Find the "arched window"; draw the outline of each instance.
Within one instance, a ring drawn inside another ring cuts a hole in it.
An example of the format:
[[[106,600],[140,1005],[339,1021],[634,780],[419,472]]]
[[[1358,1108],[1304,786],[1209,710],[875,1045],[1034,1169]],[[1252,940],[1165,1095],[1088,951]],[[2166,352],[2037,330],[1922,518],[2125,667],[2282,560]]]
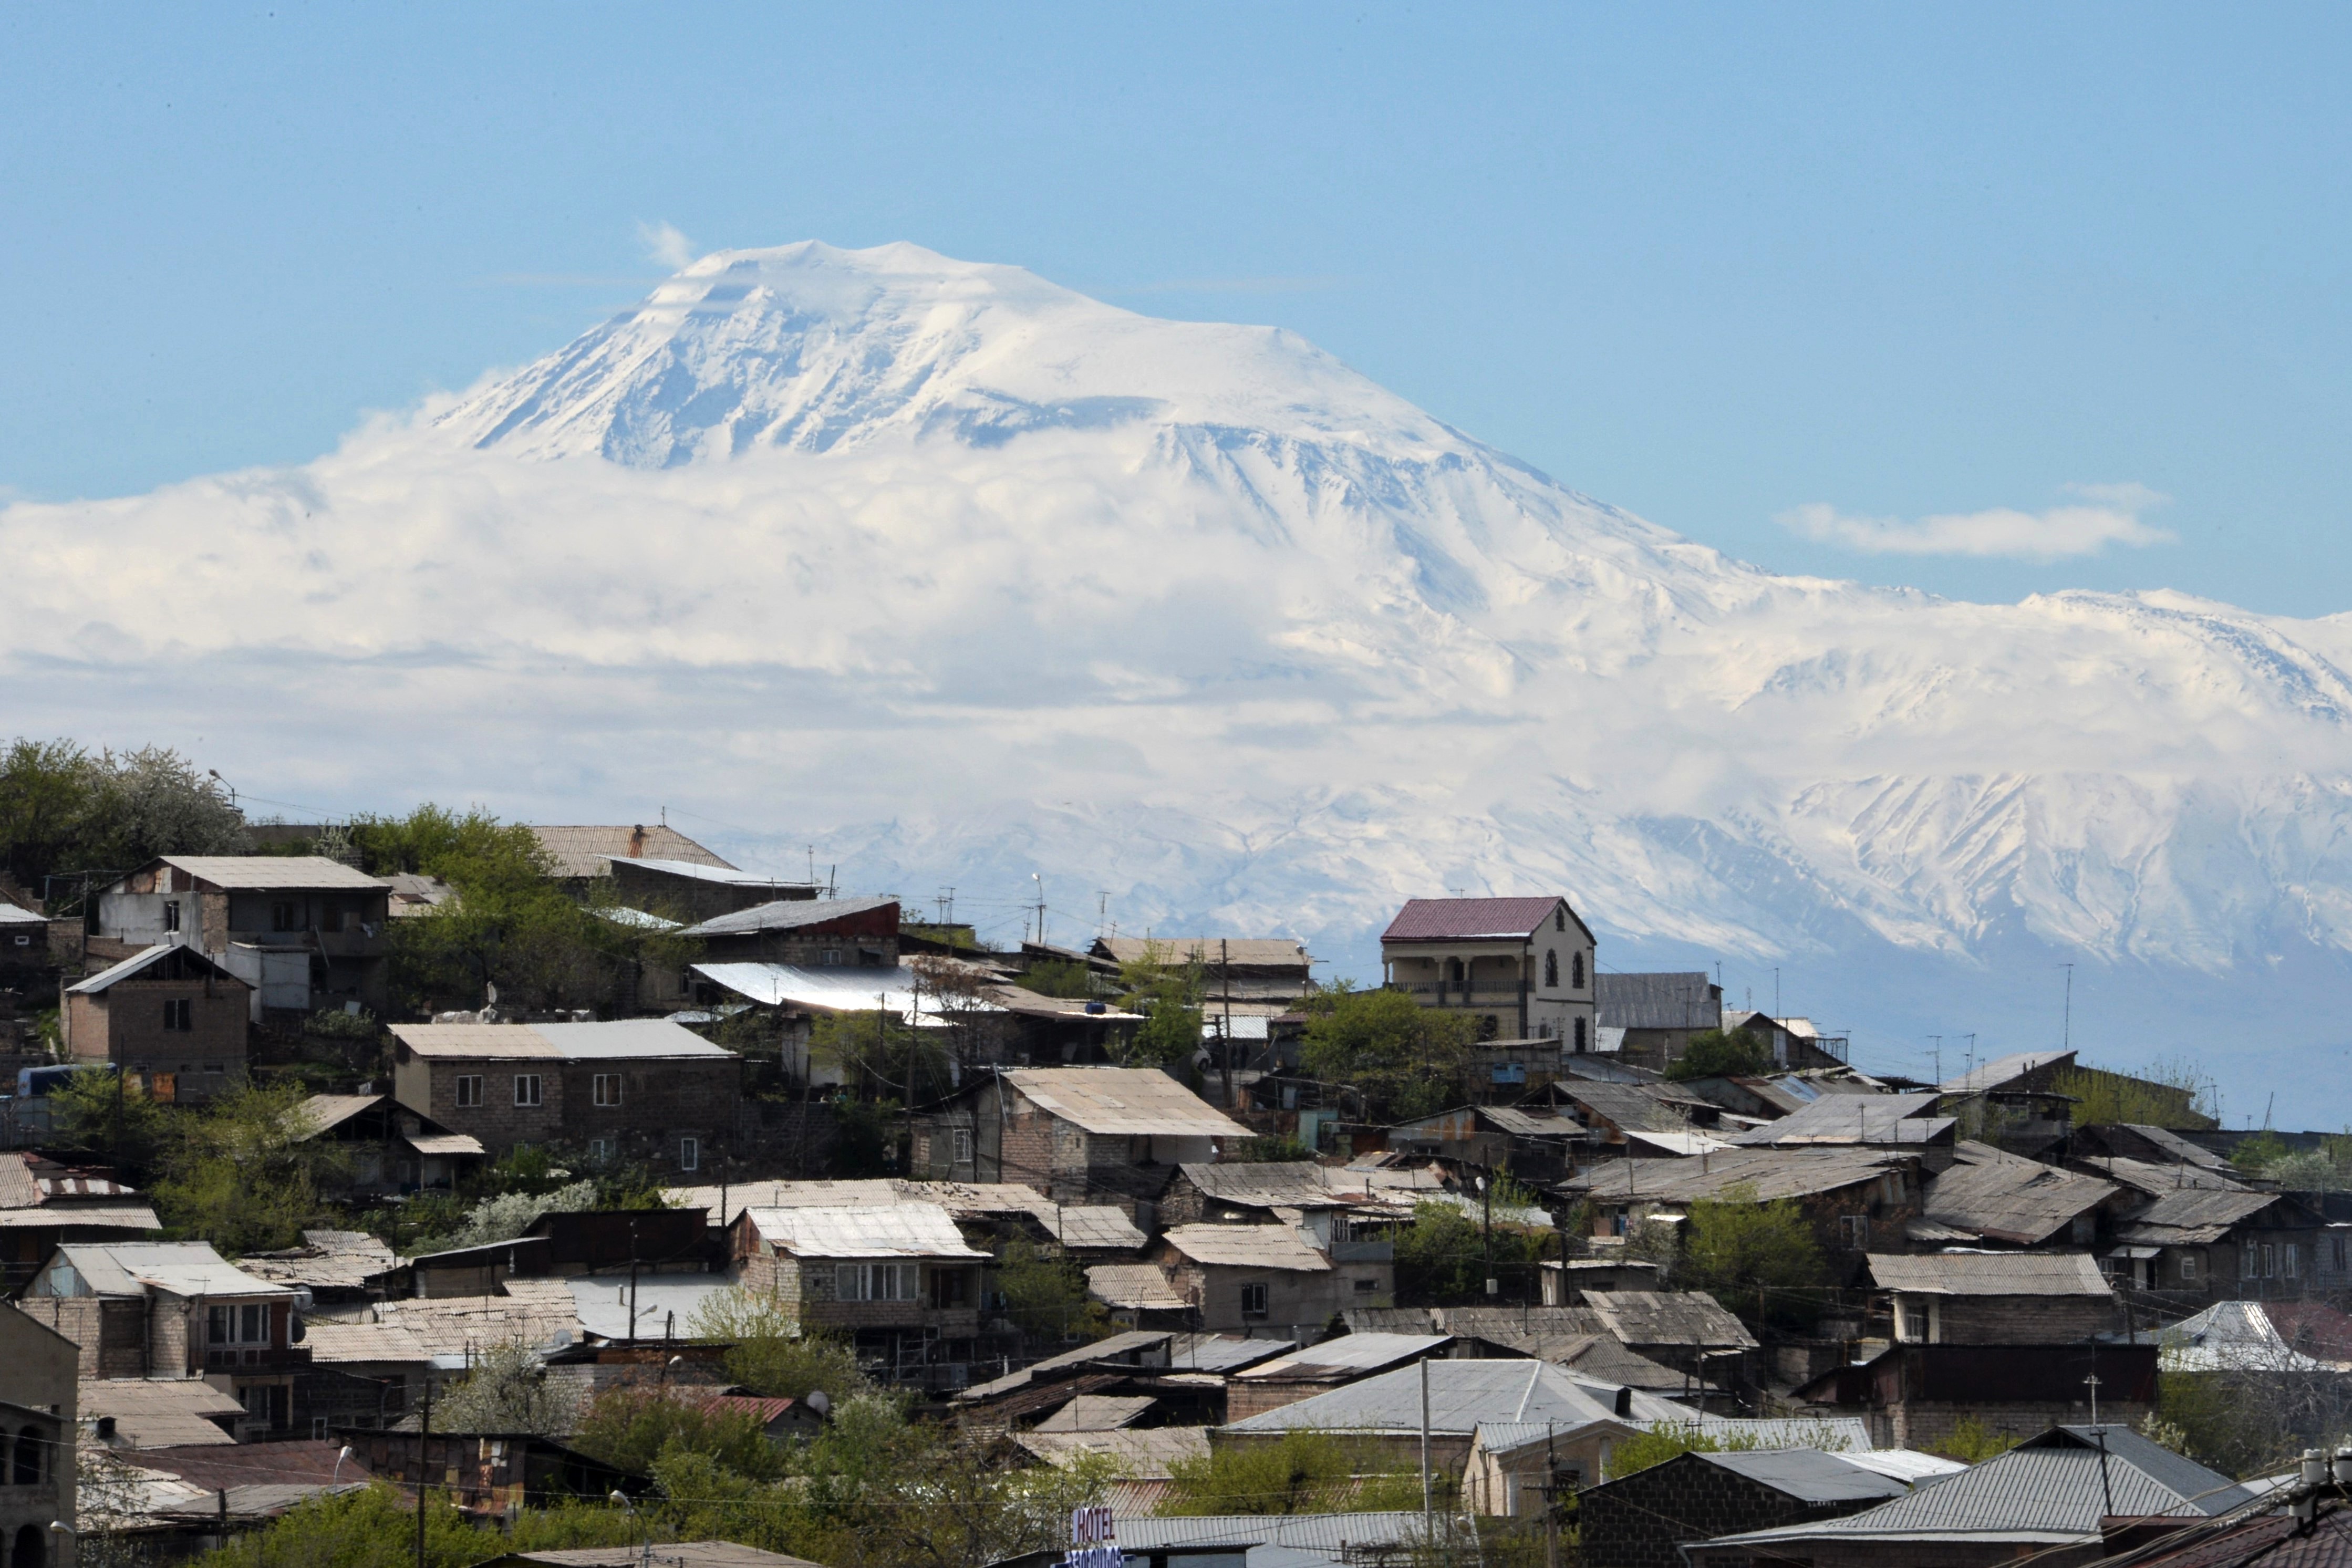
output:
[[[1545,956],[1543,985],[1548,988],[1557,988],[1560,980],[1557,950],[1548,950]]]
[[[41,1526],[26,1523],[16,1533],[12,1550],[10,1568],[45,1568],[46,1557],[44,1533]]]
[[[1574,1020],[1573,1030],[1573,1052],[1578,1053],[1585,1053],[1588,1050],[1587,1020],[1580,1016]]]
[[[1573,955],[1571,960],[1571,988],[1581,989],[1585,987],[1584,959],[1580,952]]]
[[[26,1427],[17,1435],[12,1469],[13,1483],[16,1485],[37,1485],[42,1478],[41,1434],[35,1427]]]
[[[1565,932],[1565,906],[1561,905],[1555,908],[1555,930],[1559,932]]]

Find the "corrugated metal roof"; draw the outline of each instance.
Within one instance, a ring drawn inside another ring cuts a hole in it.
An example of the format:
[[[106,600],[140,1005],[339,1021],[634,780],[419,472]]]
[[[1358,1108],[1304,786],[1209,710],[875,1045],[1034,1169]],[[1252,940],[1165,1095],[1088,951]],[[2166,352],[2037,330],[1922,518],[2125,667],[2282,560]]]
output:
[[[385,1097],[374,1094],[314,1094],[297,1107],[289,1119],[299,1128],[298,1139],[315,1137],[380,1104]]]
[[[2126,1128],[2151,1145],[2169,1154],[2178,1161],[2222,1173],[2233,1172],[2234,1168],[2226,1157],[2190,1141],[2171,1130],[2146,1124],[2123,1124]]]
[[[136,1448],[234,1444],[235,1438],[210,1416],[243,1418],[247,1413],[237,1399],[200,1379],[98,1378],[84,1376],[78,1384],[78,1414],[83,1421],[112,1416],[118,1437]]]
[[[642,857],[624,857],[631,866],[682,878],[716,884],[761,888],[805,887],[814,885],[802,879],[690,861],[646,856]]]
[[[1253,1338],[1210,1333],[1195,1332],[1174,1334],[1170,1341],[1170,1360],[1172,1370],[1230,1373],[1291,1350],[1297,1342],[1280,1338]]]
[[[1238,1434],[1277,1433],[1299,1427],[1415,1433],[1420,1428],[1422,1375],[1427,1369],[1431,1431],[1465,1437],[1483,1422],[1558,1423],[1562,1428],[1613,1417],[1614,1387],[1582,1379],[1540,1360],[1433,1360],[1381,1374],[1230,1424],[1224,1430]],[[1633,1389],[1628,1425],[1640,1427],[1661,1421],[1677,1425],[1697,1418],[1689,1407]]]
[[[71,1242],[60,1244],[58,1252],[97,1295],[143,1296],[150,1286],[184,1297],[263,1297],[292,1294],[289,1288],[248,1275],[223,1259],[208,1242]]]
[[[1585,1130],[1572,1119],[1549,1109],[1528,1109],[1506,1106],[1484,1106],[1478,1108],[1480,1115],[1512,1135],[1532,1137],[1579,1137]]]
[[[1838,1457],[1847,1463],[1901,1480],[1913,1487],[1965,1470],[1969,1467],[1960,1461],[1913,1449],[1881,1449],[1861,1450],[1850,1448],[1838,1450]]]
[[[1552,1091],[1557,1098],[1584,1108],[1589,1113],[1619,1129],[1667,1133],[1690,1131],[1690,1120],[1664,1098],[1638,1084],[1578,1080],[1553,1084]]]
[[[1346,1191],[1335,1190],[1329,1169],[1309,1161],[1223,1164],[1181,1164],[1180,1175],[1211,1198],[1237,1206],[1263,1207],[1286,1207],[1303,1208],[1349,1207],[1370,1200],[1370,1188],[1358,1182]]]
[[[1949,1169],[1931,1180],[1924,1198],[1922,1218],[1930,1223],[1967,1232],[1969,1237],[2031,1246],[2045,1241],[2115,1196],[2120,1189],[2112,1183],[2028,1161],[1972,1159],[1964,1152]]]
[[[1866,1259],[1873,1279],[1882,1288],[1910,1293],[1952,1296],[2079,1296],[2112,1300],[2113,1291],[2092,1257],[2084,1253],[2000,1253],[1957,1252],[1917,1255],[1872,1254]]]
[[[694,1314],[709,1298],[734,1289],[734,1281],[722,1275],[643,1274],[633,1291],[626,1275],[574,1276],[562,1281],[569,1287],[576,1314],[585,1332],[611,1340],[624,1340],[631,1335],[631,1297],[635,1297],[635,1334],[639,1339],[672,1335],[686,1337]]]
[[[212,971],[216,977],[243,981],[199,949],[178,942],[154,945],[66,988],[68,994],[96,995],[150,968],[176,953],[185,955],[186,959]]]
[[[0,901],[0,925],[47,925],[47,918],[39,913],[22,908],[13,904]]]
[[[797,929],[880,909],[897,909],[898,900],[879,897],[775,901],[714,917],[688,928],[686,935],[702,936],[758,934],[761,932]]]
[[[1248,1138],[1249,1131],[1221,1113],[1165,1072],[1153,1069],[1080,1067],[1051,1069],[1014,1069],[1003,1071],[1002,1079],[1039,1107],[1093,1134],[1108,1134]]]
[[[2119,1231],[2119,1239],[2163,1244],[2205,1244],[2220,1239],[2237,1225],[2285,1198],[2280,1193],[2182,1188],[2158,1196],[2147,1208],[2133,1216]]]
[[[314,1364],[421,1363],[429,1360],[433,1353],[425,1340],[412,1327],[397,1322],[345,1322],[310,1319],[305,1325],[304,1348],[310,1351]]]
[[[438,1156],[486,1156],[487,1150],[478,1137],[462,1134],[420,1134],[404,1137],[408,1145],[421,1155]]]
[[[1103,1264],[1087,1268],[1089,1295],[1108,1306],[1129,1310],[1181,1310],[1191,1307],[1190,1299],[1178,1292],[1160,1270],[1151,1264]]]
[[[1789,1115],[1733,1136],[1729,1141],[1742,1146],[1865,1145],[1869,1146],[1922,1145],[1950,1134],[1957,1124],[1953,1118],[1920,1114],[1935,1107],[1941,1096],[1932,1092],[1880,1095],[1823,1094]]]
[[[1580,1292],[1585,1304],[1598,1313],[1609,1332],[1623,1343],[1751,1349],[1759,1343],[1737,1319],[1710,1296],[1698,1291],[1609,1291],[1588,1290]]]
[[[1939,1086],[1944,1093],[1978,1093],[1997,1090],[2045,1067],[2072,1061],[2075,1053],[2064,1051],[2015,1053],[1983,1063]]]
[[[504,1295],[399,1299],[383,1303],[378,1309],[382,1322],[410,1330],[427,1356],[457,1355],[479,1347],[505,1343],[544,1346],[564,1336],[576,1341],[583,1330],[567,1281],[559,1279],[508,1279]]]
[[[1561,1188],[1610,1203],[1633,1202],[1683,1203],[1717,1197],[1735,1186],[1753,1186],[1759,1201],[1831,1192],[1878,1179],[1906,1156],[1867,1148],[1800,1148],[1796,1149],[1731,1149],[1706,1156],[1664,1160],[1617,1160],[1591,1167],[1560,1184]]]
[[[1127,1552],[1244,1545],[1278,1549],[1280,1554],[1263,1558],[1254,1552],[1251,1568],[1301,1568],[1318,1560],[1328,1564],[1360,1562],[1364,1552],[1396,1546],[1418,1536],[1423,1516],[1417,1511],[1367,1511],[1321,1514],[1138,1517],[1118,1521],[1118,1546]]]
[[[304,1247],[273,1254],[248,1254],[239,1260],[238,1267],[257,1277],[292,1286],[355,1290],[362,1289],[369,1277],[391,1269],[398,1260],[383,1241],[364,1232],[320,1228],[303,1231]]]
[[[1234,1375],[1237,1379],[1306,1380],[1332,1380],[1366,1374],[1402,1361],[1426,1356],[1452,1342],[1452,1335],[1376,1333],[1349,1333],[1320,1342],[1304,1350],[1264,1363]]]
[[[46,1200],[43,1187],[27,1168],[27,1155],[15,1151],[0,1151],[0,1210],[37,1207]]]
[[[1907,1494],[1910,1489],[1905,1481],[1848,1464],[1836,1455],[1806,1448],[1720,1452],[1696,1452],[1695,1458],[1788,1496],[1817,1504],[1892,1498]]]
[[[65,1228],[79,1230],[117,1230],[131,1233],[152,1233],[163,1228],[152,1207],[139,1203],[91,1203],[48,1204],[40,1207],[0,1209],[0,1230],[26,1230]]]
[[[1203,1265],[1271,1269],[1300,1272],[1328,1271],[1332,1266],[1328,1259],[1289,1226],[1277,1224],[1197,1224],[1171,1228],[1161,1239],[1188,1259]]]
[[[390,1027],[396,1039],[420,1057],[488,1060],[635,1061],[732,1058],[733,1054],[667,1019],[634,1019],[602,1022],[520,1024],[396,1024]]]
[[[865,1206],[840,1207],[752,1207],[746,1210],[760,1237],[800,1258],[823,1260],[908,1259],[985,1260],[990,1255],[969,1247],[948,1211],[935,1204],[903,1200],[887,1207]]]
[[[1717,1543],[1782,1544],[1807,1540],[1883,1540],[1930,1538],[1956,1533],[2019,1539],[2098,1540],[2103,1515],[2208,1515],[2225,1511],[2251,1495],[2242,1488],[2120,1426],[2104,1427],[2104,1465],[2097,1435],[2088,1428],[2061,1427],[1979,1465],[1874,1509],[1840,1519],[1725,1537]]]
[[[827,1012],[891,1012],[935,1022],[945,1017],[938,988],[920,981],[919,971],[909,967],[793,966],[756,961],[695,964],[696,973],[761,1005],[795,1007]],[[955,1011],[1000,1011],[1000,1005],[984,998],[958,998]]]
[[[1039,1431],[1071,1433],[1106,1433],[1130,1426],[1150,1411],[1157,1401],[1150,1396],[1116,1396],[1087,1394],[1075,1396],[1034,1428]]]
[[[730,865],[712,852],[665,824],[649,825],[534,825],[530,828],[558,877],[586,877],[608,874],[607,862],[613,859],[654,858],[726,869]]]
[[[1552,917],[1554,909],[1565,901],[1555,895],[1539,897],[1409,899],[1381,935],[1382,943],[1463,940],[1527,939]]]
[[[253,891],[270,890],[346,890],[389,891],[390,883],[333,860],[318,856],[204,856],[165,855],[158,860],[222,890]]]
[[[1208,1455],[1207,1427],[1192,1427],[1058,1431],[1044,1427],[1014,1435],[1014,1439],[1026,1451],[1049,1463],[1065,1468],[1089,1455],[1109,1456],[1125,1478],[1133,1480],[1164,1480],[1171,1478],[1173,1462],[1203,1458]],[[1129,1532],[1124,1520],[1119,1527],[1123,1541]]]
[[[1720,994],[1705,972],[1617,973],[1596,971],[1593,981],[1599,1025],[1612,1028],[1714,1030],[1720,1025]]]
[[[2083,1156],[2075,1162],[2139,1193],[2154,1197],[2182,1188],[2227,1191],[2251,1190],[2241,1182],[2222,1171],[2185,1164],[2158,1164],[2125,1156]]]

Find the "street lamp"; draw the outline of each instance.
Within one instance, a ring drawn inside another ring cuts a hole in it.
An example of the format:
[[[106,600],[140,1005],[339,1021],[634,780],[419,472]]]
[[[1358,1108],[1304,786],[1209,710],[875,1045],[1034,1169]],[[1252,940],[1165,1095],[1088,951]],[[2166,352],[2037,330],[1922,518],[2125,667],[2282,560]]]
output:
[[[650,1568],[650,1541],[649,1531],[631,1499],[617,1489],[609,1493],[608,1500],[622,1506],[629,1514],[640,1535],[641,1545],[640,1568]]]

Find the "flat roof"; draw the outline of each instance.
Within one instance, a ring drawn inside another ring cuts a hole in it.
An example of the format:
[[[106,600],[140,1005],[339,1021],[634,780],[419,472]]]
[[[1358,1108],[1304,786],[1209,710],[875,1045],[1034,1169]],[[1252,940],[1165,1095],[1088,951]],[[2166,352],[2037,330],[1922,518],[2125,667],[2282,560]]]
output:
[[[603,1022],[520,1024],[397,1024],[391,1026],[395,1038],[422,1058],[574,1061],[733,1058],[733,1054],[667,1019],[635,1019]]]

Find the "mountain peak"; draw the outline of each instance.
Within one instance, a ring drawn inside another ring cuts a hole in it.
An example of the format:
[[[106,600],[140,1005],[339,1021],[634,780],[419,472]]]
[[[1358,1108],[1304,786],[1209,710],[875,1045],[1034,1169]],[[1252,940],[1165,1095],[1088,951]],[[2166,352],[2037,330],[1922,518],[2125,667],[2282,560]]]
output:
[[[1295,335],[1276,329],[1157,319],[1109,306],[1014,267],[961,261],[906,242],[854,251],[806,240],[780,247],[713,252],[657,286],[641,303],[530,366],[479,384],[436,423],[476,446],[541,457],[596,455],[634,467],[669,467],[772,447],[821,452],[895,434],[992,446],[1028,432],[1131,424],[1228,425],[1298,438],[1435,448],[1467,444],[1424,414]]]

